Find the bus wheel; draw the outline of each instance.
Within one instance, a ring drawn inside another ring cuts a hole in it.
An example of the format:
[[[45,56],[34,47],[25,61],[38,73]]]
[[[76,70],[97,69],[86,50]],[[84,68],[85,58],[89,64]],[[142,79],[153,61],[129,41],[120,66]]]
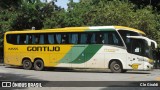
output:
[[[23,63],[23,68],[27,70],[30,70],[32,67],[32,62],[28,59],[24,59],[22,65]]]
[[[44,64],[42,60],[41,59],[37,59],[34,63],[34,69],[38,71],[42,71],[44,68]]]
[[[111,61],[110,68],[113,73],[121,73],[123,71],[122,66],[118,61],[113,61],[112,63]]]

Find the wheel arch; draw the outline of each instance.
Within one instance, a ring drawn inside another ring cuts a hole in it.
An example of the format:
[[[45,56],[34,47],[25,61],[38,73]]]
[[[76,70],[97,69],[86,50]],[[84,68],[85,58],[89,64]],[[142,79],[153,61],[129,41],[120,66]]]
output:
[[[122,67],[123,70],[123,66],[124,66],[121,60],[119,59],[111,59],[108,64],[108,68],[110,69],[110,66],[113,61],[116,61],[120,63]]]
[[[22,60],[21,64],[23,64],[23,61],[26,59],[30,60],[32,62],[31,58],[27,57],[24,57]]]

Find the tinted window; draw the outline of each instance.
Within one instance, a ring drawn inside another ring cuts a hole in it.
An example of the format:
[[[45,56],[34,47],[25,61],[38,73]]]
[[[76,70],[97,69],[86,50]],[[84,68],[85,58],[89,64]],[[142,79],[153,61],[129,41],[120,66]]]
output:
[[[126,44],[130,43],[130,39],[126,37],[129,36],[143,36],[141,34],[131,31],[122,30],[118,30],[118,31],[122,37],[124,41]]]
[[[78,34],[69,34],[69,44],[78,44]]]
[[[64,33],[63,35],[62,33],[62,44],[68,44],[69,40],[68,37],[69,39],[68,34]]]
[[[103,43],[106,44],[114,45],[123,46],[123,43],[120,37],[117,32],[104,32],[103,37]]]
[[[127,48],[129,53],[132,53],[138,55],[147,56],[145,55],[147,50],[148,50],[147,47],[147,43],[143,40],[139,39],[131,39],[130,47]]]
[[[46,39],[49,43],[50,44],[54,44],[55,42],[54,38],[54,34],[47,34],[48,38],[48,40]]]
[[[80,44],[87,44],[87,37],[88,35],[83,33],[81,34],[80,35]]]
[[[118,31],[122,37],[128,49],[130,47],[131,39],[126,37],[129,36],[142,36],[142,35],[136,32],[123,30],[118,30]]]
[[[96,44],[103,44],[104,43],[103,39],[104,41],[104,34],[102,33],[96,33]]]
[[[61,44],[62,43],[62,39],[61,34],[56,34],[56,40],[58,44]]]
[[[90,42],[92,43],[90,44],[96,44],[96,33],[93,33],[89,36],[91,36]]]
[[[114,32],[108,31],[110,32],[96,32],[80,33],[81,32],[77,33],[53,33],[37,34],[21,34],[17,35],[11,34],[12,35],[7,35],[7,41],[8,43],[17,44],[107,44],[114,45],[123,46],[123,45],[122,41],[117,33],[118,32]]]
[[[11,34],[13,35],[7,35],[6,38],[8,43],[13,44],[17,44],[18,40],[17,42],[17,35]]]
[[[26,44],[26,35],[20,34],[22,35],[18,35],[17,38],[17,42],[18,40],[17,44]]]

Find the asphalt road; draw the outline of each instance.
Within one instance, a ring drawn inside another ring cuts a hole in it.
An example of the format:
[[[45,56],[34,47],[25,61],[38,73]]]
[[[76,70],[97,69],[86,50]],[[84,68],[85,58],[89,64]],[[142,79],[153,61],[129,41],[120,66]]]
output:
[[[44,90],[52,89],[53,90],[115,90],[119,89],[126,90],[130,89],[131,90],[152,90],[150,89],[156,90],[160,90],[160,83],[159,83],[158,87],[117,87],[113,86],[105,87],[104,88],[102,84],[102,87],[98,86],[98,84],[103,83],[103,80],[106,84],[106,81],[123,81],[121,82],[117,82],[120,84],[118,85],[129,83],[127,82],[123,82],[124,81],[136,81],[140,82],[145,81],[149,82],[150,81],[160,81],[160,70],[158,69],[156,69],[152,71],[129,71],[126,73],[112,73],[108,70],[99,70],[79,69],[74,69],[76,70],[70,69],[50,68],[43,71],[25,70],[20,67],[2,66],[0,66],[0,81],[25,81],[48,81],[43,83],[49,86],[53,86],[50,84],[46,82],[51,81],[61,81],[63,82],[59,82],[64,84],[71,83],[69,82],[65,82],[64,81],[86,81],[84,82],[80,82],[80,85],[81,83],[83,87],[73,87],[75,86],[69,87],[64,87],[65,85],[62,85],[62,87],[58,86],[59,87],[48,87],[38,88],[39,89]],[[94,86],[87,87],[87,84],[85,87],[85,83],[88,81],[92,81]],[[37,88],[2,88],[5,89],[27,89],[31,89],[36,90],[38,89]],[[107,82],[109,84],[113,82]],[[101,82],[96,82],[96,81],[100,81]],[[73,82],[72,82],[73,84],[75,83]],[[1,87],[0,89],[2,89]]]

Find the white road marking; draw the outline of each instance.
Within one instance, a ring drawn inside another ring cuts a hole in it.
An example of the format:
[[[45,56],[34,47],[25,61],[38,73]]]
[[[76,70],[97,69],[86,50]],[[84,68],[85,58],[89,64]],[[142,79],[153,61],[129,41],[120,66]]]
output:
[[[8,73],[8,71],[6,69],[4,70],[3,71],[1,67],[0,69],[0,73]]]

